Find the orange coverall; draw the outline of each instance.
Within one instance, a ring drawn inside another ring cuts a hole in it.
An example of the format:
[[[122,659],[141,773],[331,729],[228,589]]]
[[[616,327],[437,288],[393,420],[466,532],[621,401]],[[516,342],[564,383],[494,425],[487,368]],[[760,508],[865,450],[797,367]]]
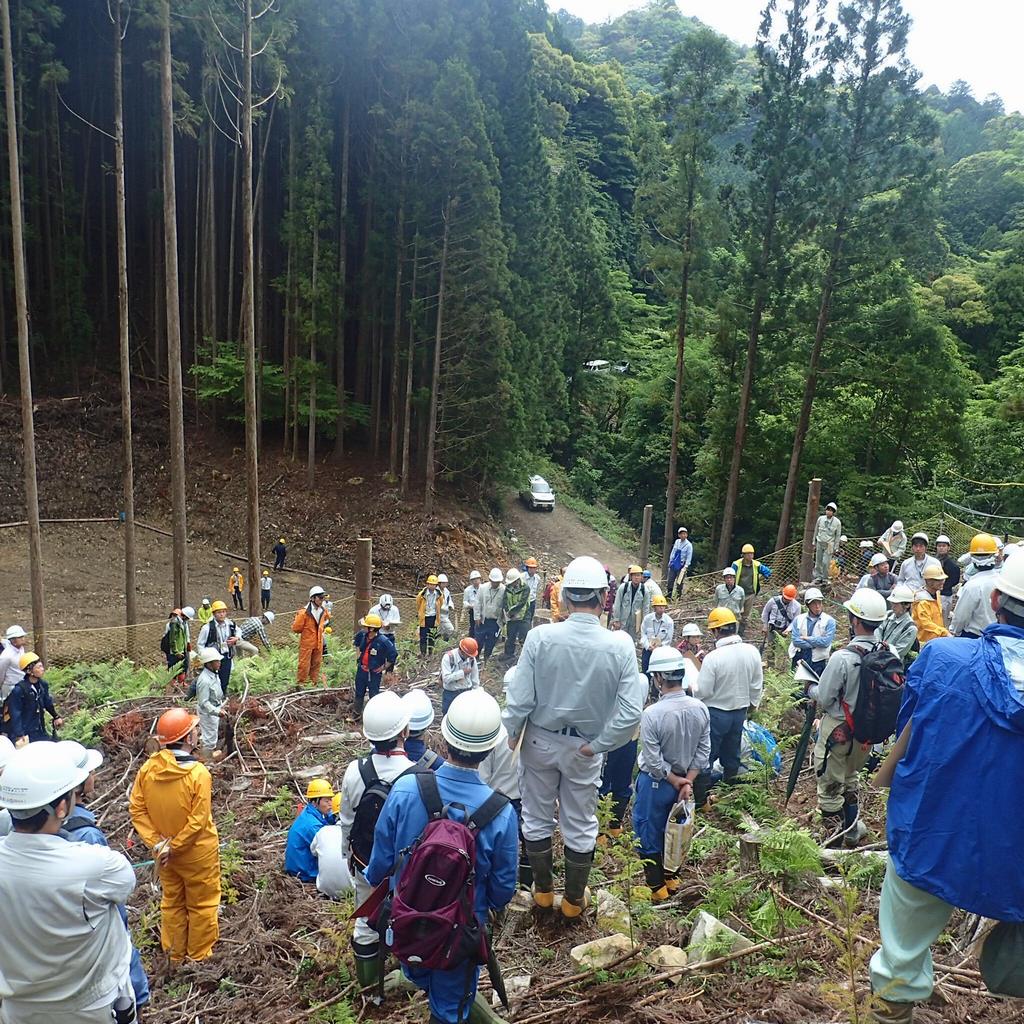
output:
[[[198,961],[209,957],[219,936],[218,912],[221,896],[221,887],[218,832],[212,818],[211,799],[212,780],[208,769],[190,755],[177,758],[170,749],[162,749],[149,757],[137,773],[130,796],[130,815],[134,828],[151,850],[165,840],[170,839],[170,859],[158,869],[162,890],[161,915],[161,944],[174,964],[187,958]]]
[[[320,682],[323,652],[324,630],[330,623],[330,614],[322,607],[319,624],[312,613],[311,604],[297,611],[292,624],[292,632],[300,636],[299,649],[297,682],[301,684],[308,681],[315,683]]]

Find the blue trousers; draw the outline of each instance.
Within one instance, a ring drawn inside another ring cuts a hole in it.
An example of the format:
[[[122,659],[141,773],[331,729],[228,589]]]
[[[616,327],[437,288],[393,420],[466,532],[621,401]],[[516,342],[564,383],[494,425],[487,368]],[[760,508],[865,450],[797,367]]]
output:
[[[623,746],[606,754],[604,764],[599,796],[613,795],[613,828],[624,820],[632,791],[633,775],[637,754],[637,741],[632,740]]]
[[[476,629],[477,633],[476,637],[481,647],[483,657],[488,658],[492,655],[497,639],[498,631],[498,623],[496,619],[484,619],[483,624],[477,624]]]
[[[467,966],[460,966],[449,971],[429,970],[403,965],[401,970],[415,985],[427,994],[431,1015],[446,1024],[454,1024],[467,1021],[470,1007],[476,994],[480,970],[480,965],[469,964],[467,977]]]
[[[747,709],[724,710],[710,707],[710,722],[711,744],[710,762],[713,766],[717,758],[721,763],[725,780],[734,779],[739,772],[742,734]]]
[[[461,693],[466,692],[465,690],[455,690],[443,689],[442,694],[442,700],[441,705],[442,715],[446,714],[451,704]]]
[[[227,696],[232,666],[233,658],[228,656],[224,656],[221,661],[218,673],[222,686],[222,690],[225,697]]]
[[[664,849],[664,835],[669,814],[678,797],[676,789],[666,780],[655,781],[645,772],[640,772],[637,777],[635,798],[632,811],[633,828],[640,845],[640,851],[646,858],[661,857]]]
[[[368,694],[370,698],[377,695],[380,689],[381,681],[382,677],[381,673],[368,673],[361,668],[363,667],[358,667],[356,672],[355,685],[355,695],[357,700],[362,700]]]

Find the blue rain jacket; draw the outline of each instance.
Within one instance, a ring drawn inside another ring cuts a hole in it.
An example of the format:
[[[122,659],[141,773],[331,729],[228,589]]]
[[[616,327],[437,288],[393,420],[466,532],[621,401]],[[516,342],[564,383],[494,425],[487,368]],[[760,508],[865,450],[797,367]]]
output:
[[[311,851],[310,846],[313,838],[323,826],[334,823],[334,815],[324,815],[311,803],[307,803],[290,827],[286,845],[284,868],[286,873],[296,876],[304,882],[316,882],[318,871],[318,861]]]

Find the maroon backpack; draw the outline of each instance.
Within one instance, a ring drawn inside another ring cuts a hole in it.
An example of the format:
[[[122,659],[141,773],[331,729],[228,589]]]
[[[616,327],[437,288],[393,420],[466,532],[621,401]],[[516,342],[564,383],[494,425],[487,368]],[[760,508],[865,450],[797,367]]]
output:
[[[402,964],[417,968],[447,970],[464,964],[469,969],[488,960],[487,934],[475,915],[476,834],[494,819],[509,802],[505,796],[494,792],[471,814],[462,804],[443,804],[435,774],[428,771],[415,774],[419,793],[428,813],[428,822],[420,836],[400,856],[401,875],[393,892],[385,900],[376,923],[378,932],[384,936],[381,954],[386,946]],[[465,814],[465,823],[448,817],[450,807],[460,807]]]

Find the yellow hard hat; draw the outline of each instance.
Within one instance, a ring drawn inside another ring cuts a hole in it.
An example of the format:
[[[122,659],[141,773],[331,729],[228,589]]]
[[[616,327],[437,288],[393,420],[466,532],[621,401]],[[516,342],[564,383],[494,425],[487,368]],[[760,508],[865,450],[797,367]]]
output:
[[[383,625],[382,618],[376,614],[368,614],[360,620],[360,625],[367,628],[381,629]]]
[[[975,555],[992,555],[996,554],[998,547],[996,539],[993,535],[986,533],[979,533],[972,538],[969,546],[970,554]]]
[[[946,574],[940,565],[927,565],[923,571],[922,576],[924,580],[944,580],[948,578]]]
[[[432,574],[427,577],[426,582],[428,585],[432,584],[434,585],[438,584],[438,576]]]
[[[336,816],[340,815],[341,797],[341,793],[339,792],[334,794],[331,807],[332,813]]]
[[[741,552],[743,554],[749,553],[753,554],[755,550],[753,545],[749,543],[742,545]]]
[[[638,574],[642,574],[643,570],[639,565],[633,564],[628,567],[627,572],[628,575]]]
[[[668,603],[667,599],[662,595],[658,594],[653,597],[651,603],[652,607],[667,607]]]
[[[227,610],[227,605],[222,601],[218,600],[213,602],[211,606],[211,611],[215,612],[221,610]]]
[[[326,798],[333,798],[335,794],[332,786],[328,780],[321,778],[314,778],[308,783],[306,793],[306,800],[312,800]]]
[[[717,629],[724,626],[737,623],[737,619],[734,613],[730,609],[722,607],[717,607],[712,609],[708,617],[708,627],[711,629]]]
[[[263,570],[263,573],[261,573],[265,576],[269,576],[269,570]]]
[[[279,540],[280,543],[286,543],[286,539],[284,537],[280,537]]]
[[[19,661],[19,666],[22,671],[27,670],[30,665],[40,660],[39,656],[35,652],[27,651],[20,656]]]
[[[234,574],[235,573],[239,573],[240,572],[240,568],[237,566],[236,565],[233,569]]]

